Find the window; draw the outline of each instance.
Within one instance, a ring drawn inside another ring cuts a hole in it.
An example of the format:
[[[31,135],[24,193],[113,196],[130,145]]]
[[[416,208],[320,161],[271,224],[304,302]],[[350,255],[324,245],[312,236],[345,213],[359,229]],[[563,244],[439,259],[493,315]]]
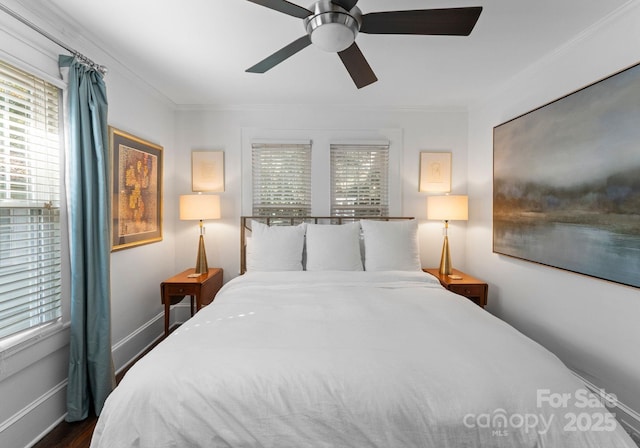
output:
[[[60,189],[60,144],[59,127],[60,121],[59,106],[60,92],[57,87],[0,61],[0,338],[59,319],[61,314]]]
[[[297,217],[310,215],[311,209],[311,143],[294,143],[290,144],[278,143],[252,143],[252,181],[253,203],[252,212],[254,216],[284,216]]]
[[[331,158],[331,216],[347,216],[351,217],[376,216],[386,216],[389,212],[388,170],[389,166],[389,144],[360,145],[331,144],[330,148]]]

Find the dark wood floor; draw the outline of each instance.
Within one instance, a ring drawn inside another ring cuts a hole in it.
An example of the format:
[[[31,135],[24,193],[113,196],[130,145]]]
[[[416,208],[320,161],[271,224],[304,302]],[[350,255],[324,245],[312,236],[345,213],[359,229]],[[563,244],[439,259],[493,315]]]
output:
[[[71,423],[63,422],[36,444],[33,448],[89,448],[91,439],[97,420],[96,416],[92,416],[83,421]]]
[[[41,440],[32,447],[34,448],[89,448],[93,432],[97,422],[97,417],[91,414],[86,420],[79,422],[68,423],[64,421],[55,428]],[[147,350],[132,362],[115,377],[118,384],[123,377],[127,370],[161,341],[164,338],[160,338]],[[172,327],[171,331],[176,329]]]

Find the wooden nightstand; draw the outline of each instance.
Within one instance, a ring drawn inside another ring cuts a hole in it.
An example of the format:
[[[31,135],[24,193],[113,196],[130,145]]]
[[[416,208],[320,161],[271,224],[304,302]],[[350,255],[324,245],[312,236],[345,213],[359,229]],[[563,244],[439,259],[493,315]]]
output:
[[[191,315],[212,302],[223,283],[223,270],[220,268],[210,268],[207,274],[202,274],[196,277],[189,277],[190,274],[194,274],[195,269],[191,268],[175,276],[168,279],[161,283],[161,300],[164,305],[165,310],[164,323],[165,336],[169,334],[170,306],[178,303],[186,296],[190,296],[191,300]],[[194,308],[194,297],[195,299],[195,311]]]
[[[438,278],[442,286],[455,293],[466,297],[484,309],[487,303],[488,289],[488,284],[480,280],[470,276],[456,269],[452,269],[452,274],[462,277],[462,279],[452,279],[446,275],[439,274],[439,268],[422,269]]]

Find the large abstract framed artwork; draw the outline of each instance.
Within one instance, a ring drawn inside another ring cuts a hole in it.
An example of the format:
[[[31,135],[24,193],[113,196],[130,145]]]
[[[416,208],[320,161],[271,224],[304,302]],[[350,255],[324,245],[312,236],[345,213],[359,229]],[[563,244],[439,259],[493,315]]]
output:
[[[519,258],[640,288],[640,65],[636,65],[494,128],[494,148],[493,247],[494,252]]]
[[[112,186],[112,250],[117,250],[154,242],[162,240],[162,147],[139,138],[114,128],[109,128],[113,167]]]

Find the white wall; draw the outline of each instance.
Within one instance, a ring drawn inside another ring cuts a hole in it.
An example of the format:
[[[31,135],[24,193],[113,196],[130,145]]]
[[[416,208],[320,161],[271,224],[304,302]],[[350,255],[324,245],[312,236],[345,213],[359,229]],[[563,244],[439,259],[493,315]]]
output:
[[[603,21],[545,59],[535,64],[497,92],[489,95],[483,103],[470,111],[468,175],[470,202],[470,219],[467,229],[467,264],[471,272],[489,282],[489,310],[554,352],[570,367],[597,386],[617,395],[620,401],[635,410],[640,412],[640,324],[640,290],[499,255],[492,253],[492,127],[636,63],[640,60],[640,8],[637,2],[630,2],[625,11]]]
[[[421,219],[420,235],[423,266],[438,266],[442,239],[441,224],[426,221],[426,195],[417,192],[419,151],[426,150],[453,151],[453,193],[470,193],[470,223],[452,223],[451,244],[454,265],[490,282],[489,309],[555,352],[568,364],[598,385],[614,393],[634,409],[640,410],[638,345],[640,334],[635,320],[640,314],[639,290],[492,254],[491,249],[492,127],[500,123],[640,60],[639,5],[620,15],[535,66],[471,111],[451,110],[383,110],[343,108],[267,107],[174,111],[172,106],[113,59],[77,36],[64,35],[63,40],[111,69],[106,78],[110,103],[109,124],[164,147],[164,241],[112,254],[112,303],[114,358],[118,369],[162,332],[162,312],[158,286],[163,279],[195,264],[197,225],[177,220],[178,195],[190,193],[190,151],[195,150],[225,150],[226,191],[222,195],[223,220],[207,223],[207,252],[210,266],[224,267],[226,281],[238,274],[239,264],[239,217],[241,213],[242,182],[241,175],[243,129],[314,131],[358,129],[363,130],[400,129],[402,136],[401,173],[403,198],[400,212]],[[0,446],[25,446],[64,415],[68,331],[64,330],[10,357],[0,355]],[[0,13],[0,57],[14,58],[52,77],[57,77],[57,55],[61,50]],[[5,2],[37,23],[48,24],[11,1]]]
[[[319,151],[328,149],[319,140],[355,135],[373,138],[400,133],[402,141],[399,149],[402,202],[395,210],[406,216],[414,216],[422,221],[426,221],[426,194],[418,192],[419,151],[428,150],[453,151],[453,192],[466,194],[467,112],[463,110],[409,110],[359,109],[339,107],[331,108],[265,106],[261,107],[218,110],[184,110],[177,112],[177,138],[176,151],[181,155],[176,160],[176,197],[166,199],[177,203],[177,194],[190,194],[190,154],[192,150],[223,150],[225,154],[226,191],[221,194],[222,220],[206,223],[207,232],[205,239],[209,266],[224,267],[225,281],[239,274],[239,218],[242,213],[241,206],[243,181],[241,177],[243,136],[267,137],[277,134],[286,136],[289,129],[293,138],[316,138],[312,151]],[[176,264],[179,269],[194,266],[197,246],[197,223],[177,221],[176,226]],[[438,266],[442,241],[441,222],[422,222],[420,229],[423,266]],[[453,263],[462,269],[465,258],[464,235],[465,224],[452,224],[451,243]],[[323,192],[315,190],[313,196],[323,198]],[[314,212],[325,214],[329,211],[314,208]]]
[[[120,76],[115,69],[106,76],[109,101],[109,124],[134,135],[163,147],[163,241],[113,252],[111,257],[112,313],[112,340],[114,344],[114,361],[117,369],[122,367],[164,331],[164,310],[160,300],[160,282],[175,274],[174,243],[174,218],[177,214],[177,207],[173,201],[176,160],[180,157],[175,148],[175,118],[173,106],[153,92],[145,91],[140,82],[135,83],[127,76]]]
[[[52,333],[19,349],[0,353],[0,447],[27,447],[42,434],[60,421],[66,411],[65,404],[69,337],[67,324]],[[163,309],[160,302],[160,282],[174,273],[174,218],[176,211],[173,202],[169,200],[165,205],[164,241],[122,251],[112,254],[112,339],[116,369],[121,368],[163,332]],[[62,41],[109,68],[106,78],[109,102],[109,124],[160,145],[164,146],[165,182],[165,197],[174,198],[175,161],[177,156],[174,148],[175,130],[174,106],[149,88],[112,58],[87,43],[80,37],[58,36]],[[0,58],[55,81],[60,79],[57,65],[57,55],[65,51],[0,11]],[[50,16],[45,19],[27,11],[14,1],[3,1],[3,3],[53,34],[58,34],[46,20],[55,20]],[[68,275],[63,284],[63,322],[69,323]],[[67,259],[68,249],[63,247],[64,254]]]

